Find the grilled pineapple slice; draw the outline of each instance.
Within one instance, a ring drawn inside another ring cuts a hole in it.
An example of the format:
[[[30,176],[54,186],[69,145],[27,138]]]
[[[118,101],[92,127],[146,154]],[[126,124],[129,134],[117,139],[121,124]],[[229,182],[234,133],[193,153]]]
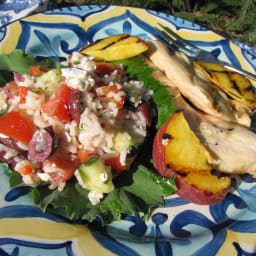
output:
[[[149,46],[145,41],[136,36],[132,36],[127,34],[120,34],[118,35],[114,35],[101,40],[95,42],[86,46],[79,51],[82,53],[90,56],[94,56],[97,61],[111,61],[124,59],[136,56],[148,50]]]
[[[221,65],[212,63],[202,62],[193,62],[195,68],[201,72],[204,76],[216,86],[222,90],[232,99],[243,104],[248,107],[252,109],[256,108],[256,90],[250,80],[243,76],[235,72],[229,70]]]
[[[172,115],[165,132],[168,139],[168,143],[165,149],[165,154],[166,164],[173,170],[178,171],[184,173],[194,173],[209,174],[212,168],[209,162],[211,161],[211,157],[208,151],[190,128],[182,112],[177,112]]]

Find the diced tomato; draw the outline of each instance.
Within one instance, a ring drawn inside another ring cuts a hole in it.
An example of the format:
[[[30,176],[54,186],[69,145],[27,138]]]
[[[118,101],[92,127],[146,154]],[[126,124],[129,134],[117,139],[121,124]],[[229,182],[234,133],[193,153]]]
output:
[[[19,88],[16,82],[14,81],[10,81],[12,82],[7,83],[4,88],[7,95],[9,99],[13,99],[14,97],[19,95]]]
[[[91,157],[89,152],[85,149],[81,148],[78,148],[77,153],[79,159],[81,164],[86,162]]]
[[[19,103],[22,104],[26,103],[26,99],[29,89],[28,87],[23,86],[19,86],[19,93],[20,99]]]
[[[118,174],[119,174],[126,169],[126,166],[121,164],[120,159],[120,158],[118,155],[117,157],[109,159],[107,159],[105,160],[105,164],[106,166],[110,166],[118,172]]]
[[[121,93],[119,92],[123,92],[121,88],[120,90],[117,85],[113,85],[109,86],[102,86],[100,87],[106,99],[115,103],[118,109],[121,109],[123,107],[125,100],[125,93]],[[120,93],[121,94],[118,100],[117,98],[116,98],[111,95],[113,93],[115,94]]]
[[[55,98],[62,100],[66,102],[67,102],[69,97],[74,90],[70,87],[64,83],[61,83],[57,89],[56,88],[55,94]]]
[[[93,156],[98,155],[94,152],[90,152],[85,149],[81,148],[78,148],[77,150],[77,154],[80,162],[81,164],[86,162],[88,160]]]
[[[97,73],[104,74],[108,74],[108,75],[115,71],[115,70],[119,70],[117,71],[122,75],[126,74],[125,70],[122,69],[113,64],[104,62],[96,62],[96,67],[95,72]]]
[[[48,115],[52,117],[54,117],[54,116],[61,120],[66,122],[70,122],[71,121],[68,110],[67,105],[60,100],[54,98],[52,99],[51,99],[44,104],[42,108],[43,112],[44,112]]]
[[[37,77],[45,73],[49,70],[47,67],[41,66],[30,66],[30,75],[36,77]]]
[[[57,89],[56,89],[54,97],[46,102],[43,106],[42,109],[46,114],[52,117],[56,117],[61,120],[66,122],[70,122],[71,120],[69,113],[68,104],[68,100],[70,96],[73,91],[72,88],[68,87],[66,84],[62,83],[62,85],[61,83]]]
[[[29,119],[19,112],[17,111],[11,111],[0,117],[0,133],[4,134],[9,137],[25,144],[28,145],[34,133],[35,129],[35,127]]]
[[[26,175],[31,174],[33,170],[31,166],[29,165],[25,165],[20,168],[19,169],[20,174]]]
[[[44,165],[49,164],[55,167],[56,167],[57,172],[55,173],[50,173],[49,175],[55,180],[61,182],[65,182],[73,177],[76,170],[80,164],[80,162],[78,158],[74,158],[70,153],[65,151],[62,149],[57,149],[44,163]]]

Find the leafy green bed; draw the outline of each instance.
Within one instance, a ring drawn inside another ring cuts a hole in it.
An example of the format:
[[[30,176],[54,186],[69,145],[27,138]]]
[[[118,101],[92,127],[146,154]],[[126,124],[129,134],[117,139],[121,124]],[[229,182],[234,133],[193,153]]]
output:
[[[43,211],[50,211],[57,214],[62,215],[72,220],[83,220],[91,222],[98,217],[104,225],[121,219],[127,214],[132,215],[139,214],[142,218],[147,219],[150,215],[153,209],[164,204],[164,196],[170,195],[176,191],[175,182],[173,178],[164,178],[158,175],[153,168],[152,159],[152,146],[154,135],[156,131],[155,126],[149,130],[149,134],[130,170],[125,172],[114,180],[115,186],[115,190],[105,196],[105,198],[98,204],[94,206],[89,202],[88,195],[89,191],[81,187],[74,178],[68,181],[63,191],[53,190],[49,190],[47,186],[37,186],[32,188],[32,192],[34,203],[40,207]],[[155,123],[158,130],[175,110],[171,102],[171,98],[165,86],[161,85],[151,77],[154,69],[147,66],[144,61],[143,57],[137,57],[117,62],[123,64],[127,69],[128,74],[132,77],[136,77],[139,80],[144,81],[145,85],[153,91],[153,104],[157,107],[158,117]],[[31,55],[25,55],[21,50],[17,50],[8,55],[4,54],[0,55],[0,74],[2,85],[11,79],[12,72],[25,73],[29,73],[29,66],[32,65],[56,66],[56,63],[50,60],[39,61]],[[10,170],[10,187],[14,188],[18,186],[26,186],[22,181],[21,177],[17,172]]]

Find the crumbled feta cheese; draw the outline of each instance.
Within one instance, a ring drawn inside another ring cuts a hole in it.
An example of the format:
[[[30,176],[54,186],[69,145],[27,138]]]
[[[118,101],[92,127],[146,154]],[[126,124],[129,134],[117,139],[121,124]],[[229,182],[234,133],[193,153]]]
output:
[[[58,184],[58,190],[59,192],[63,191],[66,185],[66,182],[62,182]]]
[[[38,176],[42,181],[47,183],[51,181],[51,176],[49,174],[45,173],[37,173]]]
[[[76,78],[71,78],[70,80],[69,78],[68,85],[68,86],[73,87],[71,88],[82,90],[83,88],[83,83],[80,79]]]
[[[96,69],[96,64],[93,56],[87,56],[82,54],[78,52],[73,52],[71,56],[71,60],[70,60],[73,66],[73,67],[82,69],[87,71],[90,72]]]
[[[24,74],[23,76],[22,74],[22,80],[18,82],[18,85],[21,86],[28,87],[32,87],[34,84],[34,77]]]
[[[87,71],[75,68],[63,68],[62,70],[61,68],[62,76],[63,76],[67,79],[75,78],[78,79],[83,80],[81,79],[86,79],[87,75]]]
[[[44,172],[49,173],[54,173],[58,172],[58,168],[57,168],[55,163],[50,163],[46,162],[48,163],[44,164],[43,168]]]
[[[7,159],[13,158],[13,157],[17,156],[19,152],[16,150],[2,144],[0,144],[0,151],[3,152],[1,151],[5,152],[4,158]]]
[[[88,197],[89,201],[93,204],[91,205],[95,205],[98,204],[103,197],[103,193],[102,193],[95,191],[91,191],[88,193]]]
[[[25,184],[30,185],[39,185],[40,183],[40,178],[34,173],[33,173],[26,175],[22,175],[22,179]]]

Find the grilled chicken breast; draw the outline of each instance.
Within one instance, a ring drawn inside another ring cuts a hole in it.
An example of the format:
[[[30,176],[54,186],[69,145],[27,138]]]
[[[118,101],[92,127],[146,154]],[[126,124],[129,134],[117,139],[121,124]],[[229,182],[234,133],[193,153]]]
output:
[[[192,107],[181,97],[176,97],[175,99],[177,107],[179,104],[179,109],[183,109],[184,115],[190,126],[190,127],[209,151],[212,157],[211,165],[217,170],[224,173],[235,174],[249,173],[253,174],[256,170],[256,134],[252,131],[244,126],[226,121],[203,113],[196,110]]]
[[[172,101],[177,110],[182,111],[190,127],[203,144],[208,150],[211,156],[209,159],[209,163],[212,167],[221,172],[233,174],[251,173],[252,175],[256,170],[256,133],[245,127],[236,123],[233,123],[211,115],[206,114],[199,110],[194,108],[182,95],[179,90],[175,86],[176,84],[170,80],[168,78],[163,72],[158,69],[153,74],[153,78],[161,82],[161,83],[169,86],[169,91],[173,96]],[[149,65],[154,66],[153,62],[146,60]]]
[[[194,69],[189,60],[184,54],[171,52],[164,44],[159,41],[149,40],[148,42],[150,47],[146,54],[147,58],[159,69],[163,72],[170,81],[178,88],[182,95],[188,99],[194,106],[208,114],[222,119],[227,121],[239,123],[246,126],[250,126],[250,117],[246,113],[236,112],[226,94],[217,88],[211,85],[211,83],[198,72]]]

